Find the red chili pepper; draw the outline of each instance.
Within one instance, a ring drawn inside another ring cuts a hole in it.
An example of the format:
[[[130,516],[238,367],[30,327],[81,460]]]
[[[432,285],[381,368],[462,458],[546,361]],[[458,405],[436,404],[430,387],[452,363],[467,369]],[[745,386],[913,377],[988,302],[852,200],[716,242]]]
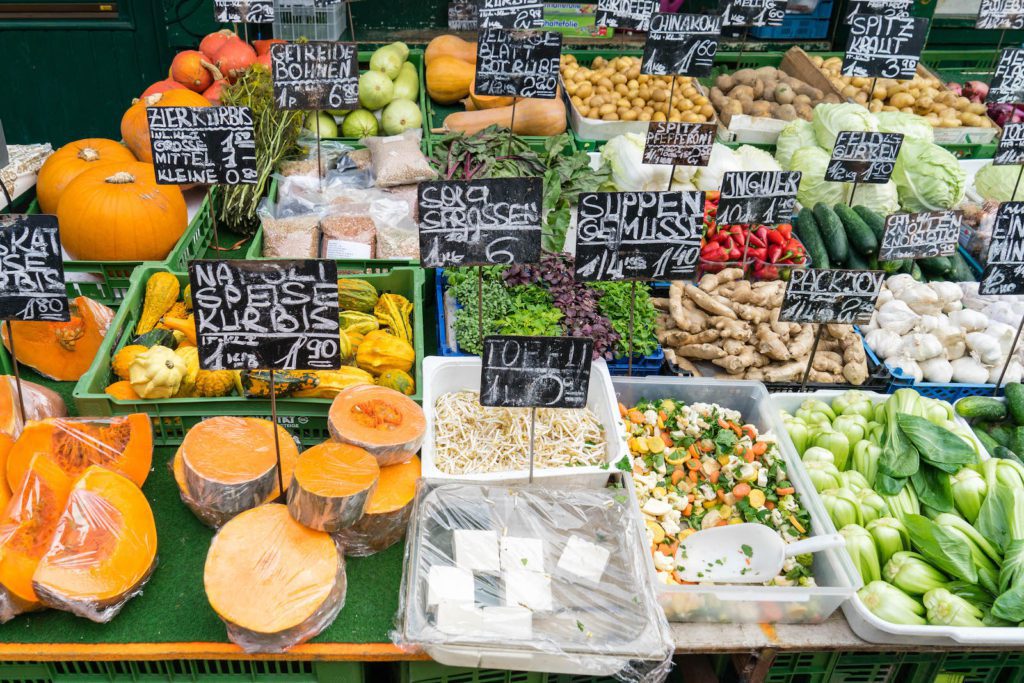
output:
[[[782,246],[777,244],[773,244],[767,248],[767,256],[766,260],[771,263],[776,263],[781,255],[782,253]]]
[[[785,238],[781,233],[776,230],[767,231],[767,240],[770,244],[777,245],[781,245],[785,242]]]
[[[725,252],[729,252],[733,250],[736,245],[735,245],[734,241],[730,235],[726,234],[722,239],[718,240],[719,244]]]
[[[765,247],[760,247],[756,248],[748,248],[748,257],[749,257],[763,261],[766,260],[767,250]]]
[[[721,245],[717,243],[711,243],[702,250],[701,255],[705,260],[716,261],[722,261],[726,260],[726,252],[723,250]]]
[[[748,233],[748,244],[758,247],[763,247],[767,246],[764,240],[758,237],[756,233],[750,232],[752,233]]]
[[[778,268],[772,265],[765,265],[758,269],[755,270],[755,276],[757,279],[768,280],[773,280],[778,279],[779,273]]]
[[[786,240],[790,240],[792,235],[792,224],[783,223],[778,225],[776,229]]]
[[[728,256],[730,260],[736,261],[742,258],[742,250],[738,247],[733,247],[729,252]]]

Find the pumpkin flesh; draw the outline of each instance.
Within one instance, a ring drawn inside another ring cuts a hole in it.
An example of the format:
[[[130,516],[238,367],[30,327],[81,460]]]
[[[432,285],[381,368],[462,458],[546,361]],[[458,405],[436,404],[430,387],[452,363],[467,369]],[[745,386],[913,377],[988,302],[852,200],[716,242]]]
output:
[[[347,556],[363,557],[382,551],[401,540],[407,527],[417,486],[421,473],[421,464],[418,457],[414,456],[408,462],[382,467],[376,489],[372,494],[362,517],[355,524],[336,533],[335,537],[342,546]]]
[[[409,461],[421,447],[426,426],[425,417],[421,407],[402,393],[385,387],[361,385],[343,390],[333,401],[328,414],[328,427],[335,441],[352,444],[366,450],[377,459],[378,465],[382,467]]]
[[[69,302],[71,317],[68,322],[34,322],[16,321],[0,326],[0,334],[9,352],[11,345],[7,330],[13,329],[17,361],[31,367],[41,374],[57,381],[77,381],[89,368],[104,338],[113,316],[112,309],[85,297],[77,297]]]
[[[62,417],[67,415],[66,405],[59,394],[45,387],[25,380],[21,381],[22,397],[26,414],[23,421],[18,399],[16,378],[12,376],[0,376],[0,433],[16,438],[20,435],[26,420],[40,420],[49,417]],[[0,473],[6,472],[6,468],[0,468]]]
[[[48,158],[39,171],[36,184],[39,206],[42,213],[56,214],[61,196],[69,183],[82,173],[103,163],[112,162],[126,163],[135,161],[135,157],[126,147],[115,141],[101,138],[89,138],[69,143],[55,152]]]
[[[352,445],[333,442],[327,442],[308,449],[299,457],[288,499],[288,508],[294,519],[311,528],[331,533],[352,525],[360,518],[377,484],[380,472],[376,459],[363,449]]]

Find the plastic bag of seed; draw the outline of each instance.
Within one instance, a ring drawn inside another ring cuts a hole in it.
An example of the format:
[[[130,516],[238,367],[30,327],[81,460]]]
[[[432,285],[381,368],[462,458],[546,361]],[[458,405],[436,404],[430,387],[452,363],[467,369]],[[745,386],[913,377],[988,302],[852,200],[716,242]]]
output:
[[[395,136],[362,138],[361,142],[370,150],[377,187],[388,187],[432,180],[438,176],[420,149],[421,130],[409,130]]]

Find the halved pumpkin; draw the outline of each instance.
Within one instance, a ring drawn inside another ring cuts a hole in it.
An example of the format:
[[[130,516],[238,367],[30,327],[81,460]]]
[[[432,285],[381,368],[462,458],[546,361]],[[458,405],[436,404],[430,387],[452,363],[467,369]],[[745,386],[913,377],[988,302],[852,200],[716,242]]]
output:
[[[0,433],[0,472],[6,472],[6,464],[11,450],[14,444],[14,438],[5,433]],[[5,476],[0,476],[0,510],[5,509],[12,497],[12,492],[8,484]]]
[[[352,525],[360,518],[376,486],[380,471],[376,459],[364,449],[348,444],[333,442],[325,442],[309,449],[300,455],[296,465],[292,485],[288,493],[288,508],[294,519],[311,528],[331,533]]]
[[[127,601],[139,593],[156,565],[157,537],[153,514],[145,495],[132,481],[113,471],[95,465],[88,468],[72,488],[66,506],[57,524],[52,544],[42,558],[34,575],[32,585],[41,602],[47,606],[64,610],[99,623],[108,622],[118,613]]]
[[[381,468],[378,483],[370,498],[363,515],[356,523],[334,534],[347,556],[363,557],[382,551],[401,540],[409,521],[417,485],[421,475],[421,464],[418,457],[414,456],[410,461]]]
[[[226,624],[229,639],[248,652],[281,652],[315,636],[333,621],[345,602],[346,582],[344,558],[329,534],[311,529],[294,520],[285,505],[268,503],[242,513],[227,522],[218,532],[211,543],[204,570],[204,586],[210,606]]]
[[[13,491],[17,488],[33,456],[37,454],[43,455],[62,469],[70,477],[77,480],[90,465],[98,465],[122,474],[141,487],[147,478],[152,462],[153,444],[152,425],[148,414],[138,413],[132,415],[101,418],[52,418],[29,423],[11,449],[6,468],[7,480]]]
[[[422,408],[412,400],[398,391],[381,386],[363,385],[344,389],[336,396],[329,409],[328,426],[334,440],[358,446],[370,452],[382,467],[406,462],[420,449],[426,426],[425,418]]]
[[[201,422],[189,430],[175,456],[176,464],[180,461],[181,480],[178,485],[184,501],[204,523],[216,527],[238,514],[279,497],[278,467],[274,439],[274,424],[266,419],[238,417],[214,417]],[[294,441],[283,427],[277,425],[281,456],[281,478],[287,491],[299,455]]]
[[[69,301],[71,318],[68,322],[12,322],[17,361],[33,368],[43,375],[58,381],[77,381],[89,368],[104,338],[113,316],[111,309],[86,297],[78,297]],[[5,347],[10,350],[7,325],[2,325],[0,329]]]
[[[18,438],[26,420],[39,420],[49,417],[62,417],[67,415],[66,405],[60,395],[45,387],[25,380],[21,381],[22,395],[26,414],[23,421],[18,399],[16,378],[12,376],[0,376],[0,432]]]
[[[54,462],[40,454],[31,460],[22,483],[6,507],[4,520],[0,525],[0,624],[21,613],[41,608],[41,604],[33,586],[33,577],[41,559],[50,546],[72,487],[72,481]]]

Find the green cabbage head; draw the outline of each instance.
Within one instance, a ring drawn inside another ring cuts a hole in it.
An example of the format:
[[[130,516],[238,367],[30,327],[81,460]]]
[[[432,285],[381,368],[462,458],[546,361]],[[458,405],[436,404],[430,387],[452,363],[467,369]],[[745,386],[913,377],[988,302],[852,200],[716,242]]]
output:
[[[814,129],[811,123],[802,119],[795,119],[787,124],[780,132],[776,145],[776,159],[783,168],[789,170],[792,157],[795,151],[803,147],[812,147],[817,145]]]
[[[839,203],[845,203],[848,188],[846,183],[824,181],[824,175],[830,159],[830,154],[819,146],[800,148],[793,153],[789,170],[802,172],[797,198],[802,206],[812,207],[820,201],[830,206]]]
[[[975,177],[975,188],[984,200],[992,200],[1001,202],[1024,199],[1024,181],[1017,187],[1015,197],[1010,197],[1014,192],[1020,170],[1018,165],[997,166],[989,163],[978,171]]]
[[[898,111],[892,112],[880,112],[875,114],[879,132],[901,133],[907,138],[917,138],[929,142],[934,142],[934,130],[926,118],[916,115]]]
[[[873,132],[878,130],[878,125],[874,115],[861,105],[853,103],[844,103],[832,104],[825,103],[814,106],[812,123],[817,144],[831,151],[834,146],[838,133],[844,131],[868,131]]]
[[[938,145],[913,138],[905,138],[891,176],[897,187],[900,203],[903,209],[910,212],[933,211],[954,208],[965,196],[967,175],[961,168],[955,156]]]

